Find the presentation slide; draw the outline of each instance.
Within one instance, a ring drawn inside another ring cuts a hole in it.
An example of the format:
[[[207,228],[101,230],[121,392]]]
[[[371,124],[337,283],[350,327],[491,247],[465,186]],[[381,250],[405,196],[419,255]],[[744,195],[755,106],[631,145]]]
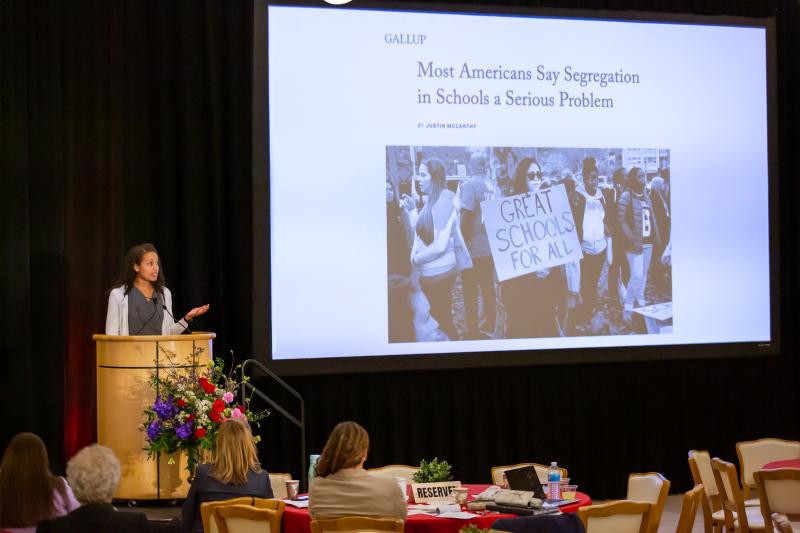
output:
[[[270,264],[271,328],[272,360],[367,356],[527,351],[581,348],[771,342],[766,29],[762,27],[536,17],[523,15],[394,11],[269,5],[267,15],[269,177]]]

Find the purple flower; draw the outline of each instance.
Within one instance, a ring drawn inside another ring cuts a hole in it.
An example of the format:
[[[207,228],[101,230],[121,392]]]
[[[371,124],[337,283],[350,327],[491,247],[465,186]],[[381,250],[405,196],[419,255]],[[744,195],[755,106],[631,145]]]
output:
[[[153,406],[153,411],[157,414],[160,419],[165,420],[172,418],[179,412],[179,408],[172,403],[173,399],[172,397],[168,396],[165,401],[162,401],[160,396],[157,396],[156,400]]]
[[[158,420],[153,420],[148,426],[146,431],[147,435],[149,441],[152,441],[159,437],[162,431],[162,429]]]
[[[193,421],[189,421],[181,425],[177,426],[175,430],[176,434],[180,439],[185,440],[193,435]]]

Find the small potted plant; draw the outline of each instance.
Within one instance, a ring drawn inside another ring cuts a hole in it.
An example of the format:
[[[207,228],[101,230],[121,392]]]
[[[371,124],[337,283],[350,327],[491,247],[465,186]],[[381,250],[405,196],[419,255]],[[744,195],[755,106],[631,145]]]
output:
[[[441,502],[452,501],[453,495],[453,490],[461,486],[460,482],[454,480],[451,471],[451,465],[446,461],[435,458],[430,461],[422,460],[418,469],[412,477],[412,498],[416,503],[431,502]]]
[[[453,479],[451,471],[451,465],[445,460],[439,461],[437,457],[430,461],[422,460],[421,461],[418,469],[412,477],[413,483],[434,483],[450,481]]]

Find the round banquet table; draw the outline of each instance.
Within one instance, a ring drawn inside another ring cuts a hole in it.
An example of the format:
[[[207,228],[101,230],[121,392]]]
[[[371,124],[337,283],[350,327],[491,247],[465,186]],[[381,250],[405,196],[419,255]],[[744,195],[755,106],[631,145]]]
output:
[[[467,524],[471,523],[483,529],[489,528],[494,521],[499,518],[512,518],[518,515],[491,512],[475,512],[478,516],[468,520],[449,518],[441,518],[431,515],[416,514],[408,516],[405,523],[405,533],[456,533]],[[311,519],[307,508],[296,508],[287,503],[282,519],[283,533],[311,533],[310,525]],[[591,504],[591,497],[578,491],[575,496],[578,501],[561,507],[561,512],[574,512],[580,507]],[[491,485],[484,484],[463,484],[468,490],[468,501],[472,500],[475,496]]]
[[[792,459],[790,460],[785,460],[775,461],[764,464],[762,468],[766,470],[771,470],[783,468],[796,468],[800,469],[800,459]]]

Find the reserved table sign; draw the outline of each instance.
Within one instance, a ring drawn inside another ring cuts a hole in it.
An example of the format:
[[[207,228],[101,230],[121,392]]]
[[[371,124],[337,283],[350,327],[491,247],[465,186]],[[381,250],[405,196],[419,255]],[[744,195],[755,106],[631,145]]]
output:
[[[411,484],[412,496],[415,503],[453,502],[453,489],[461,487],[461,481],[446,482]]]

